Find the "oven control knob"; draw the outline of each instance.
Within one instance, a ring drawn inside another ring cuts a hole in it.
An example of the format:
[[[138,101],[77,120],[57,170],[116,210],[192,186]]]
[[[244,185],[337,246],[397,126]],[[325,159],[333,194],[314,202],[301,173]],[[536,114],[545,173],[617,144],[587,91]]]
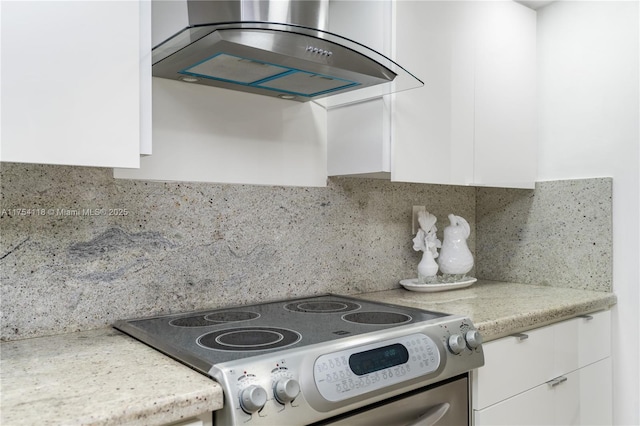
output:
[[[467,345],[470,349],[474,349],[478,347],[482,344],[482,337],[478,331],[476,330],[470,330],[465,333],[465,338]]]
[[[455,334],[450,336],[448,340],[448,344],[450,352],[454,354],[458,354],[461,353],[466,346],[466,342],[462,336],[458,334]]]
[[[246,388],[241,392],[240,399],[240,405],[244,411],[250,414],[258,411],[263,408],[266,403],[267,399],[267,393],[264,388],[256,385],[251,385]]]
[[[293,400],[297,397],[300,391],[300,385],[296,380],[292,379],[286,379],[282,380],[279,380],[274,387],[274,395],[277,401],[284,404]]]

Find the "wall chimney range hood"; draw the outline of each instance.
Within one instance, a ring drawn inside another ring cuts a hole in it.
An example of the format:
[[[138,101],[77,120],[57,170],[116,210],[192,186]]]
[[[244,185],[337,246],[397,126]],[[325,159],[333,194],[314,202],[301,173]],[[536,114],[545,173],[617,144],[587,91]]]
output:
[[[329,0],[188,0],[180,2],[153,1],[153,33],[175,33],[175,16],[186,15],[187,21],[178,25],[178,32],[155,46],[152,52],[152,76],[264,95],[301,102],[313,101],[326,108],[348,104],[422,86],[421,81],[392,60],[360,43],[327,31]],[[167,30],[168,21],[172,21],[173,29]]]

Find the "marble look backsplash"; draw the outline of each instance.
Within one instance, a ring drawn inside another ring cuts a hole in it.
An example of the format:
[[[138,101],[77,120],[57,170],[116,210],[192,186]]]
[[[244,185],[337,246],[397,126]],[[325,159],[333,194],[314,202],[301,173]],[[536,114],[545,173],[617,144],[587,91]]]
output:
[[[348,294],[397,288],[399,279],[414,277],[421,254],[412,250],[411,206],[424,205],[438,217],[438,233],[440,240],[450,212],[465,217],[472,227],[469,246],[476,256],[476,267],[470,274],[483,279],[607,291],[612,289],[611,178],[540,182],[533,191],[525,190],[397,183],[373,179],[330,178],[326,188],[305,188],[173,182],[169,183],[113,179],[111,169],[1,163],[0,265],[2,341],[102,327],[120,319],[164,313],[210,308],[330,292]]]
[[[474,252],[476,189],[469,187],[396,183],[372,179],[330,178],[327,188],[309,188],[233,185],[176,182],[168,183],[113,179],[111,169],[3,163],[0,170],[2,200],[0,217],[1,339],[8,340],[101,327],[122,319],[164,313],[240,304],[329,292],[348,294],[396,288],[399,279],[415,277],[421,253],[412,250],[411,215],[412,205],[424,205],[438,217],[439,238],[451,212],[469,220],[472,230],[469,245]]]
[[[477,274],[484,279],[612,292],[612,178],[595,178],[590,179],[538,182],[534,191],[526,190],[489,188],[478,188],[476,195],[477,202],[476,221],[477,228],[476,253]]]

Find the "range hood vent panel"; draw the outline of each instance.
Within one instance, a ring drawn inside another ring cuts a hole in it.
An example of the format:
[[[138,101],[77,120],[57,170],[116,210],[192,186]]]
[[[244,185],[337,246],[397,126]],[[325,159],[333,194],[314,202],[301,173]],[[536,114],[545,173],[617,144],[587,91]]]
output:
[[[304,20],[320,25],[326,12],[309,13],[309,6],[325,5],[326,1],[305,0],[301,1],[202,1],[188,0],[190,25],[196,16],[200,19],[154,48],[152,58],[154,76],[300,101],[313,101],[327,108],[360,101],[400,91],[422,86],[422,82],[390,59],[361,44],[326,31],[294,24],[246,20],[203,24],[203,20],[215,19],[212,15],[231,18],[239,13],[243,16],[262,17],[266,14],[270,17],[293,16],[292,11],[301,10],[311,17]],[[284,5],[295,6],[285,10]],[[307,16],[299,11],[298,16]]]
[[[181,74],[188,75],[197,78],[205,78],[238,84],[264,88],[275,91],[281,94],[311,97],[340,90],[358,84],[355,82],[318,74],[308,73],[301,70],[279,66],[223,53],[220,53],[196,65],[183,70]]]

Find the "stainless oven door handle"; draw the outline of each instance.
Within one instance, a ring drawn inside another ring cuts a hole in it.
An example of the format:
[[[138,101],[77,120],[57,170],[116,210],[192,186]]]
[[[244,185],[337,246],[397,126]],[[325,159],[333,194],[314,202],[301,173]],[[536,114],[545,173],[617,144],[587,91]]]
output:
[[[443,418],[448,411],[450,407],[450,403],[442,403],[430,408],[430,409],[413,422],[406,426],[432,426],[436,425],[439,420]]]

